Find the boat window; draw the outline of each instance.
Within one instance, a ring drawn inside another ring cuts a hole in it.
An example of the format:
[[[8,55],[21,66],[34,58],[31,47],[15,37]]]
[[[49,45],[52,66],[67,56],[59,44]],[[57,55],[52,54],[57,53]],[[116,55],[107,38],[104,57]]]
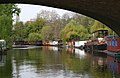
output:
[[[111,46],[111,40],[109,40],[109,46]]]
[[[112,40],[112,46],[114,46],[114,40]]]
[[[118,42],[119,41],[115,40],[115,46],[118,46]]]
[[[107,45],[109,45],[109,41],[107,41]]]
[[[109,44],[111,47],[111,41],[110,39]]]
[[[109,47],[110,45],[110,41],[108,39],[107,44]]]

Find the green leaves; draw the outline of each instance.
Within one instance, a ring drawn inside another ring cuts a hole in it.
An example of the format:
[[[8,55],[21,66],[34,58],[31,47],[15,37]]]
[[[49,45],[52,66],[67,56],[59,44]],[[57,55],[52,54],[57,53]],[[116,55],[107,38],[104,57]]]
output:
[[[91,25],[91,32],[94,32],[95,30],[104,29],[106,28],[106,26],[100,22],[95,20],[95,21],[93,25],[92,27]]]
[[[67,39],[71,39],[71,37],[73,37],[74,36],[74,39],[77,38],[79,41],[80,39],[82,40],[85,39],[87,36],[84,35],[88,34],[88,32],[87,29],[83,26],[82,25],[79,25],[76,23],[76,21],[72,20],[65,27],[63,30],[62,29],[60,34],[61,34],[61,37],[63,40],[66,41]],[[73,38],[72,39],[73,39]]]
[[[37,33],[30,33],[28,37],[28,40],[31,41],[37,40],[41,40],[41,35]]]
[[[37,18],[34,20],[26,22],[23,26],[21,24],[21,27],[16,29],[17,31],[21,31],[16,33],[16,35],[21,34],[19,33],[22,32],[21,36],[20,37],[23,39],[32,40],[36,39],[49,40],[53,40],[62,39],[64,41],[73,39],[74,40],[84,40],[91,35],[90,34],[90,33],[96,30],[101,29],[106,29],[110,30],[111,33],[111,30],[103,24],[93,19],[86,16],[80,15],[81,14],[70,13],[72,14],[68,13],[64,14],[62,17],[58,16],[60,15],[56,13],[58,12],[53,11],[49,12],[51,11],[42,10],[41,12],[37,14]],[[16,13],[16,11],[20,12],[20,10],[14,7],[17,7],[15,6],[14,5],[13,12],[14,13]],[[19,36],[17,36],[15,37],[19,38]],[[37,38],[34,37],[37,36]],[[22,30],[19,29],[21,28]],[[39,37],[38,35],[39,33]],[[36,36],[33,36],[34,35]]]
[[[52,28],[49,26],[45,26],[44,28],[43,26],[41,33],[43,41],[44,40],[48,40],[52,39],[53,32],[52,34],[51,30],[52,32]]]
[[[11,17],[15,14],[19,15],[20,11],[21,13],[20,8],[17,7],[17,5],[13,4],[0,4],[0,16],[3,15],[11,16]]]
[[[13,25],[12,26],[13,22],[12,24],[13,20],[12,21],[13,14],[15,14],[19,15],[20,11],[19,7],[18,9],[17,6],[14,4],[0,4],[0,39],[5,39],[7,42],[7,46],[11,46],[12,39],[11,41],[12,38],[11,35],[12,37],[12,33]]]
[[[25,27],[23,23],[24,22],[16,22],[16,24],[14,26],[14,31],[13,29],[14,35],[14,40],[23,40],[25,38],[26,32]]]
[[[93,25],[92,25],[90,29],[91,33],[95,31],[96,30],[105,29],[103,30],[108,30],[110,35],[113,34],[113,31],[108,27],[102,23],[96,20],[95,21]]]

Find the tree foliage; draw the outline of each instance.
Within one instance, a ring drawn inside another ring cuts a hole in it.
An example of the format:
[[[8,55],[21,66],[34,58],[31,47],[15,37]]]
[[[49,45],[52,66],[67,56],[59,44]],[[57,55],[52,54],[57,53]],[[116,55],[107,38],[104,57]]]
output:
[[[37,33],[30,33],[28,37],[29,42],[30,41],[41,40],[41,35]]]
[[[14,4],[0,4],[0,15],[2,15],[13,16],[15,14],[19,15],[20,11],[21,12],[20,8],[16,7],[18,6]]]
[[[72,36],[75,37],[77,37],[78,38],[79,36],[79,41],[81,39],[82,40],[86,38],[87,37],[87,33],[88,33],[86,28],[84,26],[80,25],[79,25],[73,20],[71,20],[65,27],[62,31],[61,29],[61,34],[60,32],[62,40],[66,41],[66,40],[71,38]],[[85,35],[86,35],[86,36],[85,37]],[[73,39],[74,39],[75,38],[73,38]]]
[[[101,30],[99,29],[108,30],[110,35],[114,32],[108,27],[104,24],[96,20],[95,21],[93,25],[92,25],[90,29],[91,31],[91,33],[95,31],[96,30]]]
[[[11,40],[12,32],[13,24],[12,26],[13,22],[12,24],[13,20],[12,18],[14,14],[15,14],[19,15],[20,11],[20,9],[14,4],[0,4],[0,37],[1,39],[5,39],[7,41],[8,45],[9,46],[10,46],[12,41]]]
[[[74,40],[84,40],[91,35],[90,34],[90,33],[96,30],[101,29],[106,29],[110,31],[108,32],[112,32],[112,30],[105,25],[93,19],[86,16],[80,15],[81,14],[71,13],[66,13],[62,15],[64,16],[60,16],[56,11],[51,11],[41,10],[43,11],[39,11],[41,12],[37,14],[37,18],[36,19],[32,21],[27,21],[25,24],[17,23],[22,25],[15,26],[19,28],[15,29],[17,35],[21,33],[16,31],[18,31],[18,30],[22,32],[21,37],[24,41],[24,39],[29,40],[34,40],[38,39],[47,40],[51,40],[62,39],[64,41],[73,39]],[[19,26],[21,26],[21,29],[23,30],[20,30]],[[21,36],[15,36],[18,38]]]
[[[42,39],[45,40],[52,40],[52,35],[54,34],[50,31],[52,31],[52,28],[50,26],[47,26],[43,27],[41,31]]]
[[[14,24],[14,29],[13,30],[14,34],[13,37],[14,35],[14,40],[23,40],[25,37],[26,31],[25,33],[26,29],[25,31],[25,24],[24,26],[23,22],[16,22],[15,26]]]

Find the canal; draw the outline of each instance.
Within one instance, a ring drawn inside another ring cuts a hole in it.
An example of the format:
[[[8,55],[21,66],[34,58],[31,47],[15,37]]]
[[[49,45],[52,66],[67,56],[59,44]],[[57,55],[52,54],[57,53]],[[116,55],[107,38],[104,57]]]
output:
[[[25,48],[21,49],[16,49],[10,50],[6,53],[8,54],[0,55],[0,78],[120,78],[120,63],[116,60],[113,57],[99,54],[95,54],[93,55],[89,52],[85,52],[84,50],[68,48],[67,49],[54,47],[47,47],[43,46],[45,47],[34,48],[26,49]]]

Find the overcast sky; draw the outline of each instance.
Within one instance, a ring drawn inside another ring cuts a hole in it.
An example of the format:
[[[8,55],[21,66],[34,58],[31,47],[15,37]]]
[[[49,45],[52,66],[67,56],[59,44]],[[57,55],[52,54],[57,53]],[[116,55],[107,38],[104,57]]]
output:
[[[46,10],[50,11],[54,10],[60,15],[62,15],[67,12],[71,12],[66,10],[54,8],[44,6],[36,5],[20,4],[17,4],[20,9],[21,7],[20,20],[21,21],[26,22],[27,21],[31,19],[32,19],[36,18],[37,14],[38,13],[42,10]]]

